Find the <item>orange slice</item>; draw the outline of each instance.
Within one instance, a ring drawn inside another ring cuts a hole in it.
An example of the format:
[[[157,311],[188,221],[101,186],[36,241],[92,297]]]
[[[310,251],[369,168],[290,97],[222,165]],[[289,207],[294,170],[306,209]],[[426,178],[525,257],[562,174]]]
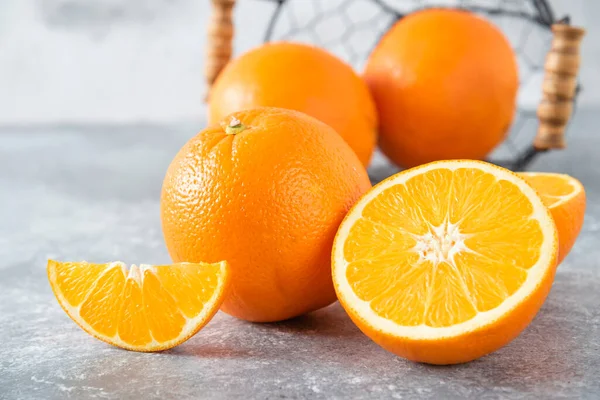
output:
[[[378,184],[354,205],[341,225],[334,241],[332,260],[333,281],[340,302],[357,326],[374,341],[391,352],[412,360],[436,364],[451,364],[469,361],[496,350],[517,336],[532,320],[546,298],[554,278],[558,244],[557,232],[550,213],[532,187],[516,174],[502,168],[479,161],[440,161],[404,171]]]
[[[526,180],[538,193],[550,211],[557,227],[559,239],[559,251],[558,264],[567,256],[574,244],[578,236],[583,224],[586,205],[586,196],[584,188],[580,181],[568,175],[553,173],[528,172],[526,173],[520,173]]]
[[[203,327],[217,312],[223,300],[229,281],[228,265],[224,262],[212,264],[200,263],[183,263],[163,266],[133,265],[128,269],[120,262],[97,264],[82,262],[59,262],[50,260],[47,267],[50,284],[59,303],[72,320],[76,322],[84,331],[105,342],[125,349],[146,352],[169,349],[187,340]]]

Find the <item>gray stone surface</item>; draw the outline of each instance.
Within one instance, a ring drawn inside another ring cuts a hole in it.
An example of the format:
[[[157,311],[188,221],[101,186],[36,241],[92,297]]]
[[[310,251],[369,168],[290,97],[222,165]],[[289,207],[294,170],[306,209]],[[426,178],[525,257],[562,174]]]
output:
[[[491,399],[551,398],[600,399],[600,203],[600,137],[597,133],[600,119],[594,111],[580,111],[572,128],[569,149],[540,158],[533,169],[566,172],[581,179],[588,191],[588,210],[581,238],[559,270],[550,296],[533,323],[517,339],[498,352],[468,364],[449,367],[436,367],[408,362],[381,349],[358,331],[338,304],[300,318],[281,323],[260,325],[243,322],[220,313],[205,329],[183,345],[159,354],[143,354],[124,351],[104,344],[85,334],[64,314],[53,297],[44,271],[47,258],[67,260],[85,259],[100,262],[119,259],[129,263],[161,263],[169,261],[162,239],[158,211],[159,190],[166,167],[178,148],[196,132],[197,125],[166,126],[15,128],[0,129],[0,398],[13,399],[116,398],[120,399],[241,398],[476,398]]]

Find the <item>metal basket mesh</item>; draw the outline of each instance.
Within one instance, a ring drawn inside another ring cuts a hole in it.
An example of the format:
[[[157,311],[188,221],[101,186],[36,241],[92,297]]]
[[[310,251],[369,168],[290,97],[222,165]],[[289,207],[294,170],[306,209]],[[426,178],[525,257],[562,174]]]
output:
[[[538,153],[531,145],[537,129],[536,107],[540,100],[545,56],[550,48],[552,36],[550,28],[555,21],[553,12],[545,0],[394,0],[266,0],[274,4],[273,13],[265,30],[264,41],[289,40],[310,43],[329,50],[353,66],[357,71],[361,71],[368,56],[381,37],[397,20],[410,13],[420,9],[434,7],[456,7],[470,10],[484,16],[499,27],[510,41],[518,59],[520,82],[518,98],[518,110],[507,138],[491,155],[491,161],[515,170],[524,170]],[[381,167],[382,159],[379,155],[378,160]]]

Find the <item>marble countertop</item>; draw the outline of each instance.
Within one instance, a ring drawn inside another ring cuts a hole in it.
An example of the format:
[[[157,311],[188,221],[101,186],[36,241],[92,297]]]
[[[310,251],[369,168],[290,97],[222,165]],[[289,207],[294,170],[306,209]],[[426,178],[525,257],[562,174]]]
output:
[[[83,126],[0,128],[0,399],[63,399],[104,398],[111,399],[252,398],[256,399],[371,398],[491,399],[552,398],[596,399],[600,397],[600,140],[600,117],[594,110],[580,111],[571,129],[569,149],[540,157],[531,169],[570,173],[585,184],[588,196],[586,220],[579,240],[558,271],[550,296],[535,320],[517,339],[496,353],[462,366],[437,367],[407,362],[379,348],[354,326],[338,304],[291,321],[269,324],[250,324],[219,313],[205,329],[181,346],[161,353],[145,354],[120,350],[95,340],[78,328],[57,305],[47,282],[45,267],[47,258],[104,262],[118,259],[129,263],[164,263],[170,261],[163,243],[158,210],[160,188],[166,167],[177,150],[198,130],[199,125],[189,124],[162,126]]]

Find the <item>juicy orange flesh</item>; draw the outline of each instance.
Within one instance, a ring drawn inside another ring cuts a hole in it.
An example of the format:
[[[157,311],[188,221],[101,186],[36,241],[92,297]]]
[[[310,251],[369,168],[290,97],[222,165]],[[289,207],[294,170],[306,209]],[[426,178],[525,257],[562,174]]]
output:
[[[186,266],[185,274],[182,274],[178,271],[171,268],[158,268],[155,272],[165,290],[170,293],[177,293],[177,305],[186,318],[192,318],[200,313],[205,303],[212,296],[218,285],[218,275],[217,266],[212,267],[208,267],[201,269],[193,269]]]
[[[479,312],[491,310],[499,305],[522,285],[527,276],[527,270],[537,262],[543,233],[537,220],[531,219],[533,208],[530,202],[515,184],[479,170],[460,168],[455,170],[438,169],[425,172],[384,190],[365,206],[360,217],[351,228],[344,244],[344,256],[348,263],[346,277],[355,294],[362,300],[367,302],[375,313],[400,325],[442,327],[451,326],[471,319]],[[419,248],[428,234],[433,244],[425,249]],[[453,226],[457,235],[451,234]]]
[[[79,313],[83,320],[87,322],[94,330],[103,335],[110,337],[114,336],[117,332],[118,318],[118,312],[122,303],[121,296],[125,287],[125,276],[123,271],[119,266],[111,269],[99,278],[97,283],[91,290],[86,299],[81,306]]]
[[[560,179],[559,176],[551,174],[531,175],[527,174],[523,174],[523,178],[538,192],[544,203],[547,207],[551,207],[560,201],[565,197],[570,195],[576,190],[567,179]]]
[[[94,284],[98,277],[106,271],[106,264],[87,264],[86,268],[78,268],[77,263],[63,263],[63,267],[58,270],[57,282],[58,288],[64,295],[68,303],[72,305],[79,305],[84,299],[92,285]]]
[[[108,269],[107,264],[65,263],[58,270],[56,281],[57,287],[71,307],[79,307],[79,316],[95,331],[103,336],[114,337],[118,334],[119,340],[132,345],[145,345],[153,341],[164,342],[177,338],[185,327],[188,318],[196,317],[213,295],[218,286],[219,264],[203,264],[203,269],[184,264],[176,266],[155,266],[143,271],[143,279],[126,275],[127,271],[119,264]]]

